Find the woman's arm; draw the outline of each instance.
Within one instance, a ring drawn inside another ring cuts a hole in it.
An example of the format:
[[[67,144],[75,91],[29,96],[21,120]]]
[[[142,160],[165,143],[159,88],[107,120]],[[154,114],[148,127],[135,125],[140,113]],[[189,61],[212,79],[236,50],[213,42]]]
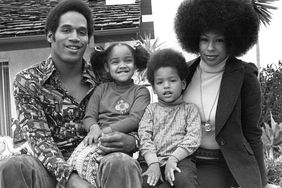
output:
[[[244,135],[251,147],[253,151],[258,164],[260,169],[261,177],[263,185],[266,185],[267,181],[266,177],[266,173],[264,161],[263,146],[261,138],[262,133],[262,129],[259,124],[258,124],[261,112],[261,96],[260,85],[257,76],[257,67],[253,64],[245,64],[245,75],[241,93],[242,93],[242,123]]]

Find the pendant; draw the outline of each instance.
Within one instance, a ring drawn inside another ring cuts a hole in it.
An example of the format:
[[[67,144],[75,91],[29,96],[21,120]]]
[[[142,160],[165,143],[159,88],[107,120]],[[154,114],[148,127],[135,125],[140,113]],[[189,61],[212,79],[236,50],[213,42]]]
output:
[[[204,131],[208,132],[212,131],[213,127],[211,123],[208,121],[207,122],[203,122],[202,125],[202,126],[204,130]]]

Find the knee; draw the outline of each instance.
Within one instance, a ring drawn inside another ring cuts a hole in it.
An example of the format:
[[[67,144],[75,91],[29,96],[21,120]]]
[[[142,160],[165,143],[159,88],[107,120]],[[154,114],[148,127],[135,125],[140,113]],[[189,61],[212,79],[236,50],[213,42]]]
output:
[[[19,171],[20,169],[21,171],[21,165],[18,159],[16,158],[18,157],[13,157],[5,159],[1,161],[0,162],[0,172],[6,175],[9,175],[11,173],[15,174],[14,173]]]
[[[135,159],[128,155],[123,153],[117,152],[116,153],[112,153],[107,155],[101,160],[101,164],[103,164],[107,166],[111,166],[111,167],[119,169],[126,168],[132,169],[136,168],[136,169],[140,170],[140,168],[139,163]]]

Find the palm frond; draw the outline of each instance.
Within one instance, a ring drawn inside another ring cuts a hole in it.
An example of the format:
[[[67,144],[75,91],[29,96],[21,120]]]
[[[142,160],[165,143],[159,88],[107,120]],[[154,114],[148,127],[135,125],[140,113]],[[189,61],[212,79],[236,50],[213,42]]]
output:
[[[140,40],[140,41],[143,46],[150,54],[154,52],[160,48],[160,46],[164,44],[164,42],[162,43],[160,43],[159,38],[157,38],[153,40],[152,39],[150,32],[149,34],[145,34],[143,38],[141,35]]]
[[[260,20],[265,26],[270,25],[272,14],[270,10],[274,10],[278,8],[270,4],[272,3],[279,0],[252,0],[253,6],[254,8],[257,13]]]

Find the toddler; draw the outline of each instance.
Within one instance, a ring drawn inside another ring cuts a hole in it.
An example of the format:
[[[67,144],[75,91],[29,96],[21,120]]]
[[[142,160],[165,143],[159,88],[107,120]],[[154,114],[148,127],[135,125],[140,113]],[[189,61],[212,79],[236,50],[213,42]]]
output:
[[[186,86],[186,82],[185,77],[187,68],[185,58],[179,53],[171,49],[164,49],[153,53],[148,62],[147,69],[147,77],[154,90],[158,97],[158,102],[152,103],[148,105],[142,118],[139,124],[138,134],[140,139],[140,150],[141,154],[145,159],[146,163],[140,163],[143,171],[143,187],[167,187],[184,188],[186,187],[193,188],[200,187],[196,175],[196,167],[192,155],[200,145],[201,132],[200,123],[200,116],[197,107],[193,104],[183,102],[182,93]]]

